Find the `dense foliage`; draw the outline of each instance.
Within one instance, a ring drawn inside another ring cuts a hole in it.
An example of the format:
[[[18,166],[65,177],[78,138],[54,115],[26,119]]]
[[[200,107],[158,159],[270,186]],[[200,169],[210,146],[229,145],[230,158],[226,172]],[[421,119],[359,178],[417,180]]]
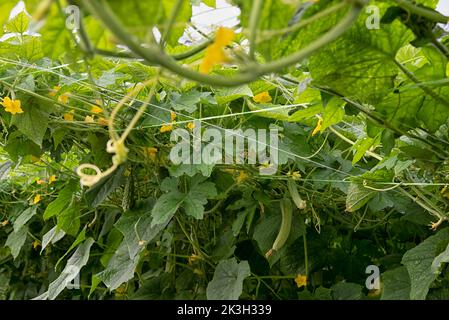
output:
[[[0,0],[0,98],[0,299],[312,299],[449,299],[449,214],[449,95],[448,78],[449,38],[440,25],[449,19],[435,11],[437,0],[334,0],[232,0],[241,11],[240,24],[234,28],[215,28],[191,46],[178,42],[186,29],[192,30],[192,7],[201,1],[187,0],[106,1],[24,0],[27,9],[9,18],[16,1]],[[175,142],[169,138],[177,127],[193,132],[201,120],[202,129],[276,129],[279,133],[279,163],[275,175],[260,174],[269,163],[174,164],[169,158]],[[377,266],[381,272],[380,287],[366,287],[367,266]],[[203,2],[213,8],[216,1],[208,0]]]

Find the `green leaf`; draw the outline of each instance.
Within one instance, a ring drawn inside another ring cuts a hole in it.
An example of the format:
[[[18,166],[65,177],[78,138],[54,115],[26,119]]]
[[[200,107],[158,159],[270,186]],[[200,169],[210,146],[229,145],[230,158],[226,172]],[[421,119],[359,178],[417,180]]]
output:
[[[359,140],[353,145],[352,149],[356,151],[353,157],[352,164],[354,165],[361,160],[366,153],[371,147],[379,142],[379,140],[380,136],[378,136],[375,138],[366,137]]]
[[[79,275],[81,269],[87,264],[89,257],[91,247],[95,241],[91,238],[89,238],[82,244],[81,244],[67,262],[66,266],[57,279],[50,283],[46,299],[52,300],[56,299],[61,292]]]
[[[182,204],[187,215],[193,216],[197,219],[202,219],[204,212],[204,206],[210,198],[215,197],[217,193],[215,186],[212,182],[203,182],[205,178],[197,175],[189,179],[189,189],[187,193],[180,192],[177,187],[177,183],[176,179],[168,178],[163,181],[161,189],[164,191],[168,191],[168,193],[162,195],[157,201],[152,211],[152,215],[153,219],[152,226],[162,223],[173,216]]]
[[[69,206],[70,206],[73,200],[75,193],[78,188],[78,181],[72,180],[61,190],[56,199],[49,204],[45,211],[43,215],[44,220],[47,220],[54,216],[58,215],[62,212]]]
[[[14,232],[18,232],[33,216],[37,214],[37,207],[35,206],[28,208],[20,214],[20,215],[16,220],[14,223]]]
[[[125,166],[122,165],[113,173],[102,179],[88,190],[85,194],[85,198],[89,207],[94,208],[101,204],[102,202],[124,182],[124,178]]]
[[[346,212],[353,212],[359,209],[364,206],[367,202],[373,198],[377,192],[373,190],[366,188],[360,183],[351,183],[349,186],[346,199]]]
[[[42,239],[42,243],[41,254],[47,246],[51,243],[55,243],[62,239],[65,235],[65,232],[56,226],[55,226],[45,234],[44,235]]]
[[[23,113],[14,115],[11,124],[16,125],[19,130],[32,141],[41,147],[44,136],[47,130],[49,119],[49,114],[40,108],[35,104],[29,105],[30,100],[29,100],[22,103]]]
[[[80,226],[80,209],[77,205],[73,205],[64,210],[59,214],[57,216],[57,226],[67,234],[74,236],[78,233]]]
[[[449,263],[449,243],[448,245],[444,251],[436,257],[432,263],[431,270],[434,274],[440,274],[442,265],[444,263]]]
[[[325,129],[333,125],[337,124],[343,120],[345,113],[343,106],[344,102],[339,99],[335,98],[332,98],[327,104],[324,109],[322,116],[323,121],[322,123],[321,132],[324,132]]]
[[[27,15],[25,11],[23,11],[19,13],[12,19],[7,23],[5,28],[7,32],[14,33],[21,33],[19,34],[25,33],[28,29],[30,21],[30,17]]]
[[[110,290],[114,290],[120,286],[123,283],[133,278],[136,267],[139,260],[139,256],[130,257],[129,252],[127,246],[124,241],[119,247],[116,252],[109,261],[108,265],[105,270],[95,275],[98,279],[102,281]]]
[[[235,87],[225,88],[220,89],[215,92],[215,97],[218,104],[225,104],[243,97],[253,97],[253,93],[251,89],[248,85],[243,85]]]
[[[360,285],[355,283],[345,282],[344,281],[336,284],[332,286],[332,295],[335,300],[361,300],[363,296],[363,291],[362,293],[363,287]]]
[[[239,264],[235,258],[231,258],[220,262],[216,267],[212,281],[208,285],[206,291],[207,299],[212,300],[237,300],[243,292],[243,282],[246,277],[250,276],[250,268],[247,261],[241,261]]]
[[[410,300],[410,278],[406,268],[407,267],[401,267],[384,272],[381,277],[383,285],[381,300]]]
[[[11,254],[15,260],[17,258],[26,240],[28,231],[28,227],[24,226],[17,231],[18,232],[14,231],[8,235],[7,242],[6,240],[5,246],[9,247],[11,251]]]
[[[438,274],[432,268],[433,263],[438,254],[437,250],[442,246],[446,247],[449,242],[449,228],[444,228],[436,234],[428,238],[418,245],[405,253],[402,259],[402,263],[406,266],[410,277],[411,283],[410,299],[415,300],[424,300],[426,297],[430,286],[436,278]]]

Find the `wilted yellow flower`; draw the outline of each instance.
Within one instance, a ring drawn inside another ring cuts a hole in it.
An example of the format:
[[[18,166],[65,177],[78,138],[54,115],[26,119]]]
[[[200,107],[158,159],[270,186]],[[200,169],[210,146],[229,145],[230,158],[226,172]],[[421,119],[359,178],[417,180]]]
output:
[[[103,109],[98,106],[94,106],[91,108],[91,112],[95,114],[99,114],[103,112]]]
[[[74,119],[74,112],[76,111],[72,110],[69,112],[64,114],[63,117],[65,121],[73,121]]]
[[[33,204],[38,204],[41,200],[41,198],[42,200],[41,195],[40,196],[39,194],[35,196],[33,200]]]
[[[298,288],[300,288],[307,285],[307,276],[299,274],[298,274],[296,278],[294,279],[296,283]]]
[[[317,125],[313,131],[312,134],[312,136],[314,136],[321,130],[323,121],[320,117],[317,124]]]
[[[217,30],[214,43],[208,46],[205,52],[205,55],[199,69],[201,73],[209,73],[215,65],[227,62],[227,58],[225,53],[224,48],[232,42],[235,36],[234,30],[225,27],[221,27]]]
[[[5,109],[5,111],[10,113],[14,115],[16,114],[20,114],[24,112],[21,107],[21,101],[19,100],[12,100],[8,97],[5,97],[1,103],[0,103]]]
[[[8,220],[4,220],[4,221],[0,223],[0,226],[4,227],[8,225],[9,223],[9,221]]]
[[[99,118],[97,122],[99,122],[97,123],[104,126],[108,126],[109,125],[109,121],[107,119],[100,117],[102,118]]]
[[[253,99],[256,103],[268,103],[272,101],[272,97],[270,96],[269,92],[265,91],[265,92],[260,93],[254,96]]]
[[[88,115],[88,116],[85,117],[84,122],[87,123],[93,123],[95,122],[93,117]]]
[[[49,185],[55,182],[57,179],[55,175],[51,175],[49,178],[48,183]]]
[[[162,133],[169,132],[173,130],[173,125],[171,124],[164,124],[166,125],[162,125],[160,129],[161,134]]]
[[[193,122],[189,122],[187,125],[187,127],[189,130],[193,130],[195,128],[195,124]]]
[[[153,161],[157,160],[156,159],[156,157],[158,150],[159,149],[152,147],[150,147],[145,149],[146,155]]]

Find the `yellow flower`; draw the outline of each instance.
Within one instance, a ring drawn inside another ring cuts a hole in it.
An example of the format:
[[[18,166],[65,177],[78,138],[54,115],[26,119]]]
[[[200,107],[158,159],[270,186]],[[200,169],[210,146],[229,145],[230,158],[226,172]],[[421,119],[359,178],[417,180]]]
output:
[[[145,149],[146,155],[153,161],[157,160],[156,159],[156,157],[158,150],[159,149],[152,147],[150,147]]]
[[[202,61],[199,71],[204,74],[206,74],[210,72],[214,66],[223,63],[227,61],[227,59],[222,46],[216,44],[212,44],[207,48],[205,52],[205,56]]]
[[[199,260],[201,260],[201,257],[195,254],[192,254],[192,255],[188,257],[188,264],[190,265]]]
[[[61,88],[60,86],[56,86],[50,91],[49,95],[53,97],[55,97],[58,92],[59,92]]]
[[[170,112],[170,116],[171,122],[174,122],[175,121],[177,116],[175,112],[171,111]]]
[[[270,92],[265,91],[265,92],[260,93],[254,96],[253,99],[256,103],[268,103],[272,101],[272,99],[269,93]]]
[[[209,73],[215,65],[223,63],[228,60],[224,51],[224,48],[232,42],[235,36],[234,30],[225,27],[221,27],[217,30],[215,39],[213,44],[209,45],[205,52],[205,55],[199,69],[201,73]]]
[[[88,115],[88,116],[85,117],[84,122],[87,123],[93,123],[95,122],[93,117]]]
[[[99,114],[103,112],[103,109],[97,106],[93,106],[91,110],[91,112],[95,114]]]
[[[39,194],[35,196],[33,200],[33,204],[38,204],[41,200],[42,199],[40,195]]]
[[[57,179],[55,175],[51,175],[49,178],[48,183],[49,185],[55,182]]]
[[[5,111],[10,113],[14,115],[16,114],[20,114],[24,112],[21,107],[21,101],[19,100],[12,100],[8,97],[4,97],[6,98],[3,98],[3,102],[0,103],[5,109]]]
[[[8,220],[4,220],[4,221],[0,223],[0,226],[4,227],[8,225],[9,223],[9,221]]]
[[[299,274],[298,274],[296,278],[294,279],[296,283],[298,288],[300,288],[307,285],[307,276]]]
[[[173,130],[173,125],[171,124],[164,124],[166,125],[162,125],[160,129],[161,134],[162,133],[169,132]]]
[[[40,242],[38,240],[34,240],[32,244],[33,249],[35,250],[40,246]]]
[[[189,122],[187,125],[187,127],[189,130],[193,130],[195,128],[195,124],[193,122]]]
[[[69,100],[69,93],[65,93],[61,95],[58,98],[58,102],[62,104],[67,104]]]
[[[40,179],[35,182],[39,185],[41,185],[45,184],[45,181],[41,179]]]
[[[312,136],[314,136],[321,130],[323,121],[320,117],[317,124],[317,125],[313,131],[312,134]]]
[[[248,174],[244,171],[240,171],[239,174],[240,175],[236,178],[236,182],[239,184],[243,183],[243,182],[249,178]]]
[[[65,121],[73,121],[74,119],[74,112],[76,111],[72,110],[69,112],[64,114],[63,116]]]
[[[217,30],[214,43],[223,47],[227,46],[234,40],[235,36],[235,34],[233,30],[225,27],[221,27]]]

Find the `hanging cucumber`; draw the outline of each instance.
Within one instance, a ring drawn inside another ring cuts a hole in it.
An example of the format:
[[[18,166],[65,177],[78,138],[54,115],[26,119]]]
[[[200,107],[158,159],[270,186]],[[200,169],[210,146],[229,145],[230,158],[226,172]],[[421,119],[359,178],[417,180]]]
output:
[[[298,192],[296,184],[293,180],[289,179],[287,183],[287,186],[291,197],[293,201],[298,209],[302,210],[306,208],[306,201],[301,198]]]
[[[291,228],[292,222],[292,209],[291,200],[285,198],[280,201],[280,205],[282,217],[281,227],[272,247],[265,255],[268,259],[274,252],[280,250],[285,244],[289,236]]]

